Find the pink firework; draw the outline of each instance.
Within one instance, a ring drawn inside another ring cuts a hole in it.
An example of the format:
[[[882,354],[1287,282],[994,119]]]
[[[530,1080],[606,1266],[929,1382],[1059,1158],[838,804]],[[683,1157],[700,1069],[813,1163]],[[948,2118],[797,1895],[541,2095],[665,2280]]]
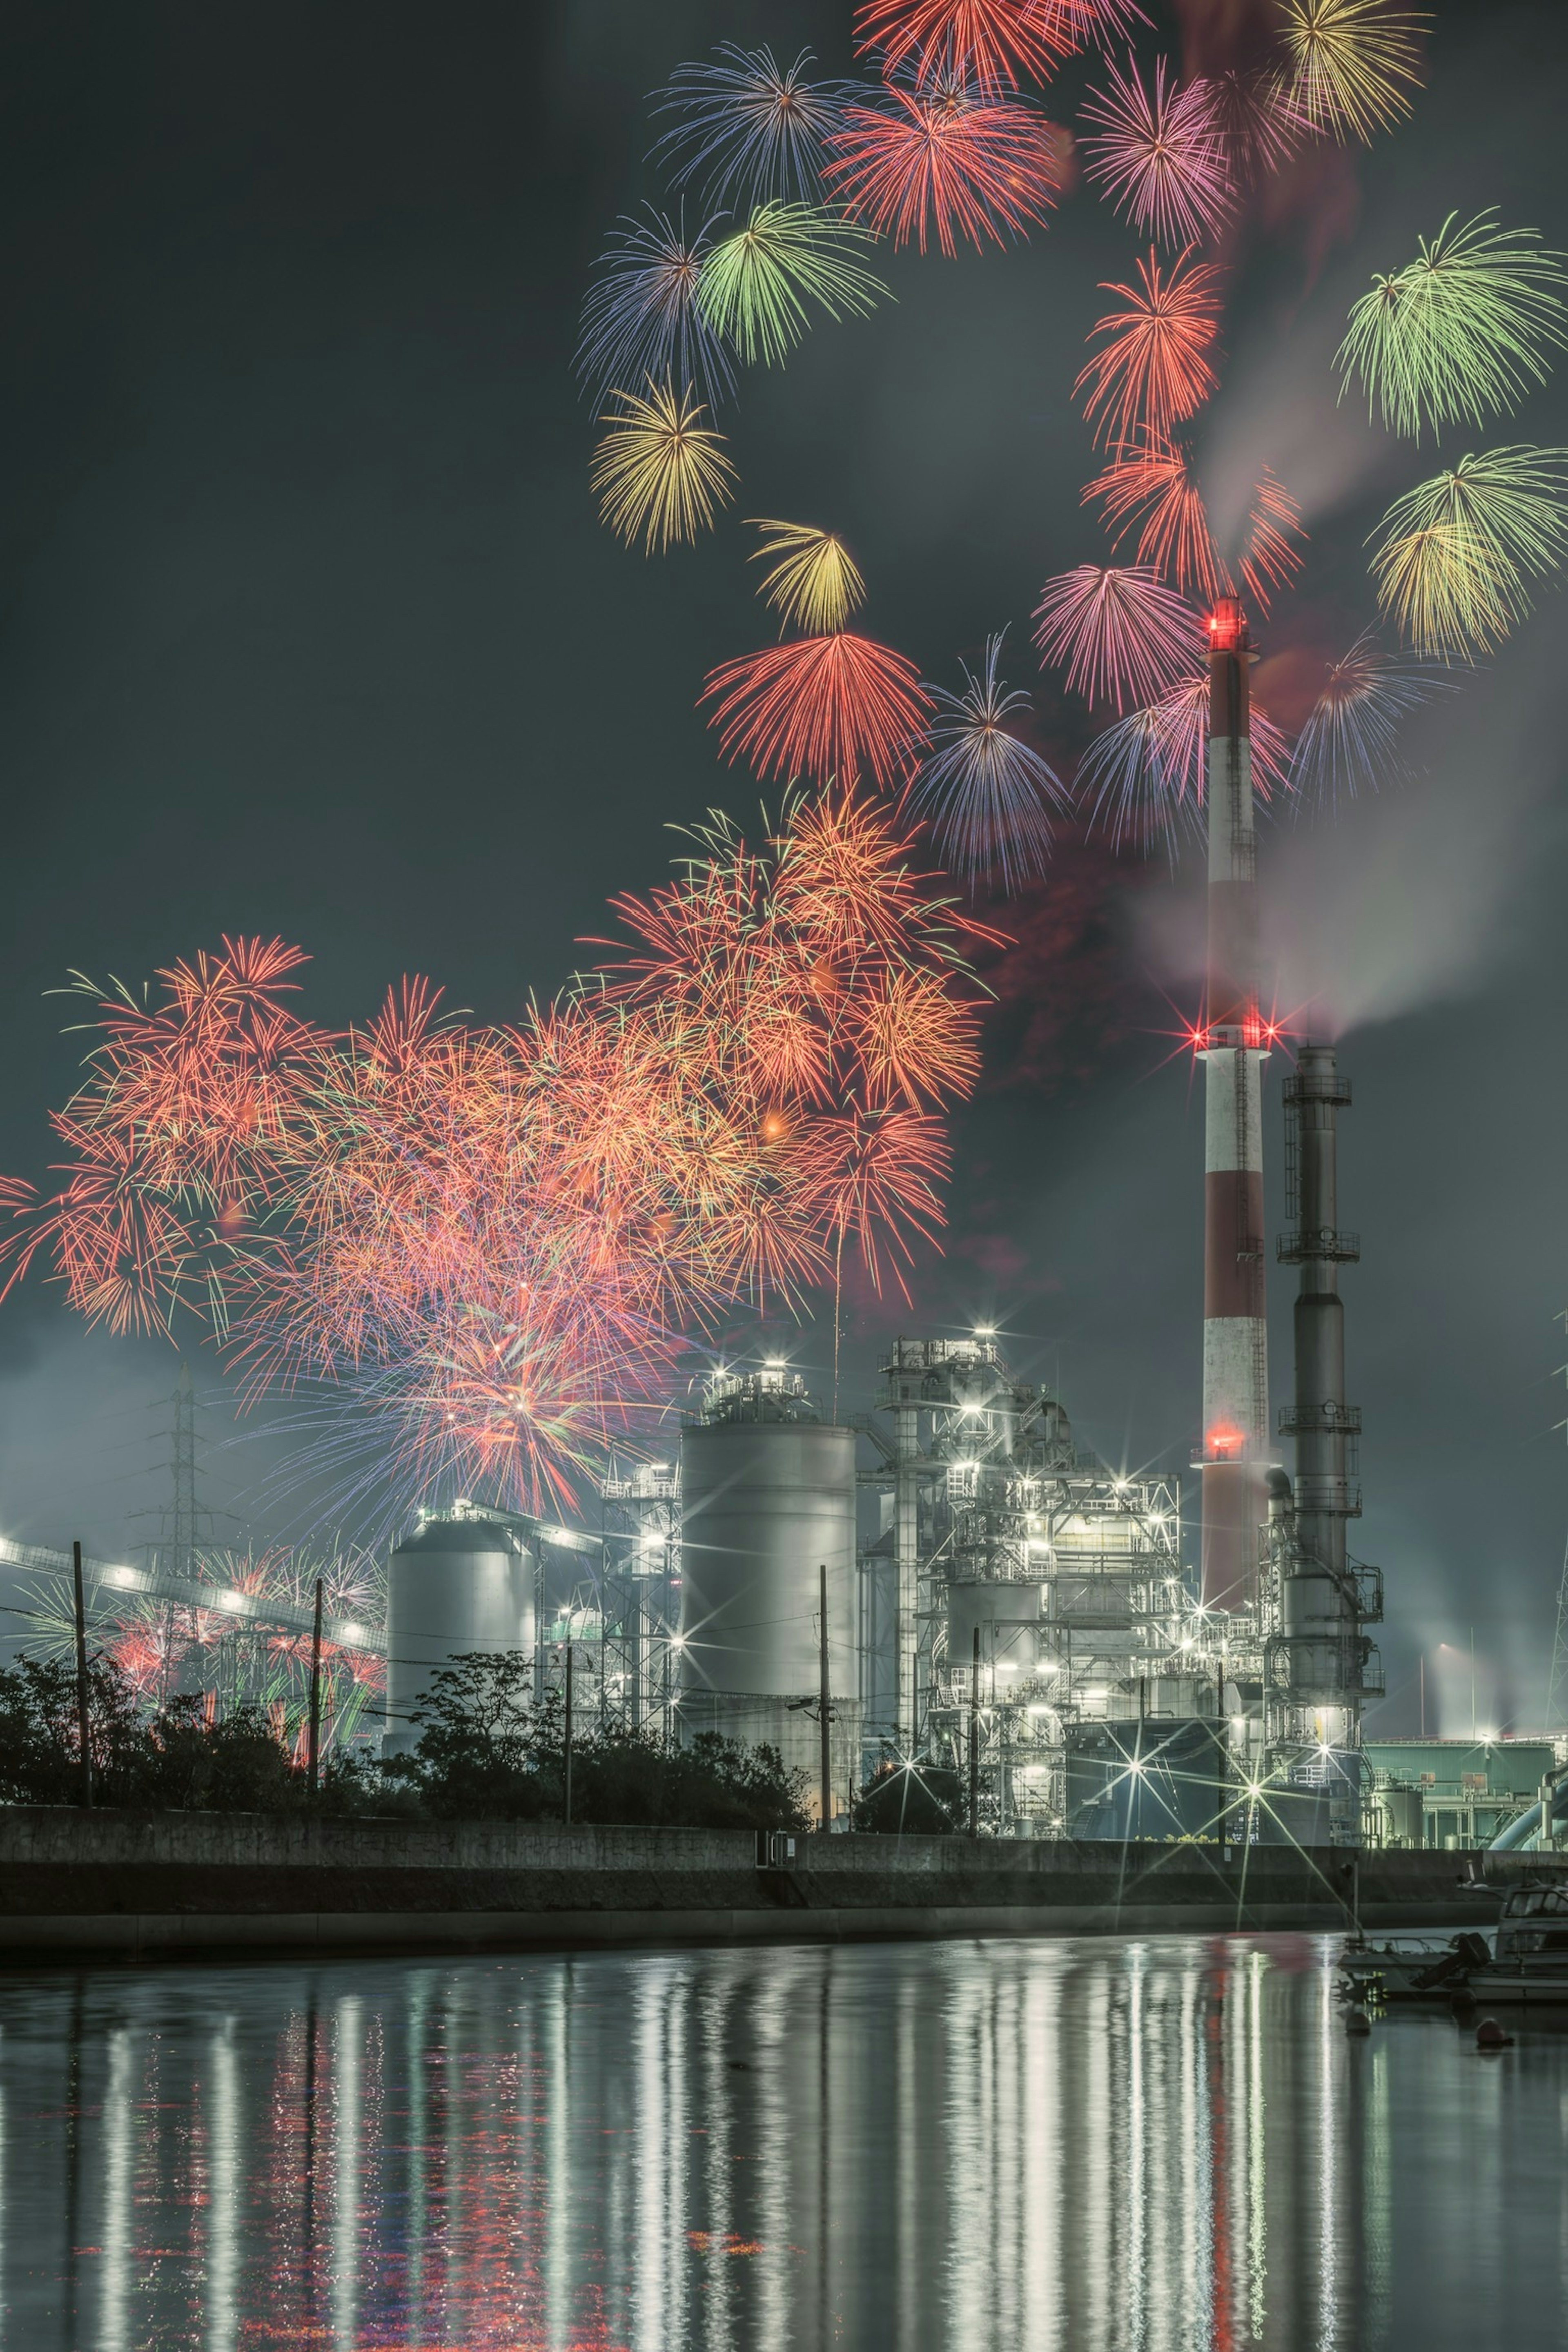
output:
[[[1034,638],[1044,664],[1066,666],[1066,684],[1089,702],[1110,701],[1119,709],[1156,700],[1203,659],[1205,641],[1199,619],[1192,607],[1149,567],[1083,565],[1048,581],[1034,615],[1038,625]]]
[[[1110,91],[1091,93],[1084,104],[1084,118],[1100,128],[1081,142],[1089,175],[1103,186],[1113,204],[1142,231],[1152,233],[1170,246],[1184,247],[1218,235],[1233,217],[1237,194],[1226,141],[1220,124],[1213,84],[1200,79],[1183,86],[1168,77],[1164,59],[1155,61],[1152,90],[1145,89],[1131,58],[1125,75],[1111,65]]]

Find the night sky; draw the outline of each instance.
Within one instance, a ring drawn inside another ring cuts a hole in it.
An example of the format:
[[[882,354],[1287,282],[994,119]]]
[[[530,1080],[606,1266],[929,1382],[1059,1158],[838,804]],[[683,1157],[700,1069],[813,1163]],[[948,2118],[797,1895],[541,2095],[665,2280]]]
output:
[[[599,530],[586,485],[594,425],[570,367],[584,276],[616,215],[658,194],[644,93],[726,37],[849,70],[847,0],[544,0],[531,5],[64,7],[13,5],[0,32],[0,301],[10,361],[0,380],[0,723],[11,869],[0,955],[0,1169],[38,1179],[83,1046],[55,989],[73,968],[136,981],[229,932],[283,933],[312,955],[303,1008],[329,1025],[366,1014],[404,972],[426,972],[479,1019],[502,1022],[563,982],[614,891],[649,886],[710,805],[755,821],[756,786],[721,765],[693,703],[710,666],[768,641],[741,525],[651,564]],[[1356,1106],[1342,1124],[1342,1213],[1365,1253],[1344,1284],[1367,1511],[1352,1547],[1387,1572],[1389,1702],[1368,1727],[1414,1727],[1415,1655],[1426,1647],[1433,1728],[1440,1643],[1477,1643],[1482,1720],[1540,1720],[1568,1498],[1562,1362],[1565,868],[1562,707],[1568,607],[1549,585],[1534,623],[1411,730],[1412,781],[1334,821],[1275,824],[1261,853],[1286,1014],[1342,1036]],[[1058,1384],[1082,1439],[1125,1465],[1182,1465],[1200,1412],[1202,1099],[1170,1034],[1196,1003],[1189,973],[1197,877],[1068,836],[1047,885],[984,910],[1016,939],[994,966],[984,1089],[958,1121],[948,1252],[912,1269],[912,1304],[857,1302],[846,1403],[863,1407],[885,1338],[999,1321],[1019,1370]],[[816,520],[845,534],[870,583],[865,625],[943,685],[1005,625],[1010,682],[1035,687],[1040,746],[1070,762],[1083,718],[1035,667],[1028,617],[1047,575],[1103,553],[1078,497],[1092,452],[1069,395],[1102,279],[1130,273],[1140,241],[1082,188],[1026,248],[958,258],[879,257],[898,299],[868,320],[816,330],[781,373],[753,372],[723,421],[744,484],[735,512]],[[1225,390],[1208,415],[1215,498],[1262,456],[1303,499],[1314,540],[1299,592],[1258,634],[1282,697],[1293,650],[1342,650],[1373,613],[1362,542],[1391,497],[1435,467],[1334,407],[1329,359],[1351,299],[1444,219],[1489,205],[1568,245],[1560,123],[1568,36],[1561,7],[1467,4],[1436,8],[1428,86],[1403,130],[1293,175],[1237,245]],[[154,1531],[173,1352],[86,1332],[37,1276],[0,1311],[0,1532],[121,1555]],[[211,1350],[199,1357],[209,1495],[261,1530],[300,1519],[277,1481],[283,1441],[237,1446]],[[1492,431],[1442,445],[1568,441],[1566,373]],[[1282,1223],[1279,1061],[1267,1100],[1270,1230]],[[1289,1399],[1289,1277],[1275,1277],[1274,1399]],[[1179,10],[1206,64],[1241,5]],[[1469,1729],[1468,1665],[1447,1678],[1446,1728]],[[1096,71],[1076,67],[1051,100],[1061,117]],[[808,1326],[793,1352],[815,1370],[826,1347]]]

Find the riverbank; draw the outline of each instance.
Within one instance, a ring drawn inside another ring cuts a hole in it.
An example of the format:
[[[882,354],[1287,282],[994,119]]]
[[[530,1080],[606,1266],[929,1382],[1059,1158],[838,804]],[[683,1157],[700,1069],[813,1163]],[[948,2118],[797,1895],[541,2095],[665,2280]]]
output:
[[[761,1868],[751,1832],[489,1823],[440,1824],[15,1808],[0,1810],[0,1959],[161,1958],[331,1950],[505,1949],[924,1937],[1344,1928],[1354,1906],[1369,1930],[1492,1923],[1502,1888],[1542,1866],[1537,1856],[1499,1857],[1488,1866],[1491,1893],[1462,1892],[1473,1858],[1447,1852],[1347,1853],[1273,1848],[1219,1848],[861,1836],[797,1839],[792,1863]]]

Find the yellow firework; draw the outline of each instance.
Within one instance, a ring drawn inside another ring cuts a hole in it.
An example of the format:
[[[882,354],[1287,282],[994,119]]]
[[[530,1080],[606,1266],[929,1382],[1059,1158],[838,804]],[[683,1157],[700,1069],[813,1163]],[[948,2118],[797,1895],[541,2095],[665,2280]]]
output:
[[[865,599],[864,579],[839,539],[813,527],[754,518],[755,526],[769,535],[752,558],[782,557],[767,573],[762,588],[765,599],[785,621],[814,635],[840,631]]]
[[[678,395],[669,383],[658,387],[650,382],[648,398],[616,390],[609,394],[620,409],[599,418],[610,427],[595,452],[590,483],[600,498],[601,519],[629,543],[643,532],[646,552],[667,549],[672,541],[694,542],[699,528],[711,528],[715,506],[731,499],[737,473],[721,450],[722,436],[698,422],[706,412],[689,389]]]
[[[1317,128],[1342,142],[1351,134],[1369,143],[1374,132],[1411,111],[1408,87],[1420,83],[1418,30],[1427,13],[1391,7],[1383,0],[1287,0],[1281,33],[1293,68],[1292,96],[1300,112]]]
[[[1531,609],[1528,583],[1553,572],[1568,550],[1568,450],[1517,446],[1472,454],[1395,501],[1384,517],[1373,566],[1383,608],[1395,615],[1409,645],[1418,655],[1468,661],[1493,649]]]

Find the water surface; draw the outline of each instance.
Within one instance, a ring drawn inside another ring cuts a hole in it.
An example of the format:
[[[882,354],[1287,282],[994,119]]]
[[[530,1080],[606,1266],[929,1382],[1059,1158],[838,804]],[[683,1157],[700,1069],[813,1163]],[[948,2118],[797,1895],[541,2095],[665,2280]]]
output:
[[[1485,2059],[1447,2015],[1398,2014],[1351,2042],[1334,1999],[1331,1938],[1170,1937],[0,1976],[0,2343],[19,2352],[241,2352],[241,2347],[527,2347],[527,2352],[747,2352],[841,2345],[858,2352],[1173,2352],[1250,2347],[1532,2352],[1568,2341],[1568,2038],[1531,2026],[1502,2058]]]

